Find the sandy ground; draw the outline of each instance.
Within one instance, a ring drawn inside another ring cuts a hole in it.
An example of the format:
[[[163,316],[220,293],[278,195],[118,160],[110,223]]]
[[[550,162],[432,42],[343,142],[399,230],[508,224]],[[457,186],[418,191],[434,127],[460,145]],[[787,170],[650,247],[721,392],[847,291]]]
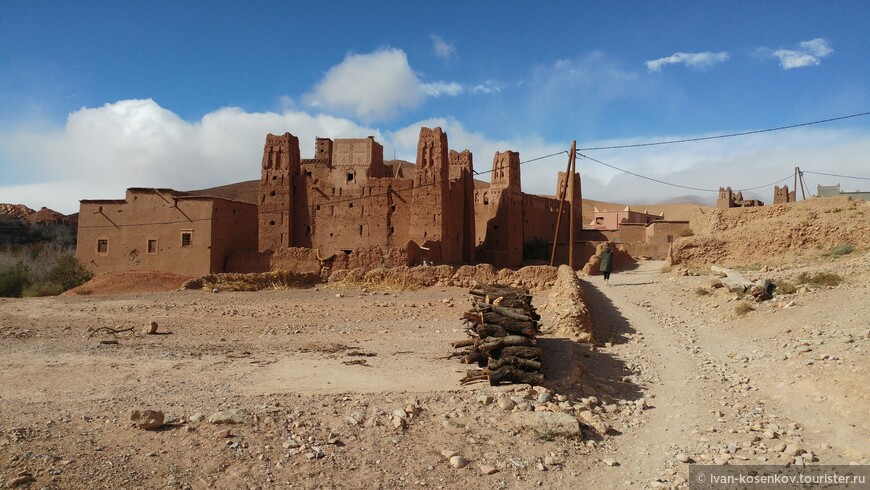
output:
[[[852,254],[825,266],[846,278],[844,285],[778,297],[744,316],[735,314],[733,294],[720,289],[701,297],[694,290],[709,285],[710,277],[663,273],[661,262],[643,262],[637,269],[616,273],[609,287],[598,277],[582,278],[600,345],[593,348],[560,338],[541,338],[549,396],[523,386],[459,385],[467,367],[450,358],[449,342],[464,337],[459,317],[467,303],[465,289],[437,288],[414,292],[373,292],[327,288],[249,293],[176,292],[0,300],[0,484],[31,480],[30,488],[522,488],[685,487],[688,463],[866,464],[870,455],[870,363],[866,354],[870,346],[870,255]],[[512,413],[525,410],[564,411],[584,421],[582,437],[562,437],[515,425]],[[129,422],[131,409],[156,409],[173,418],[160,430],[144,431]],[[244,410],[242,424],[220,425],[199,419],[228,408]],[[465,468],[453,468],[441,452],[450,450],[471,461]],[[88,330],[99,327],[135,330],[112,335],[102,331],[88,338]],[[151,320],[159,322],[161,335],[145,335],[141,329]],[[758,275],[796,274],[790,270]]]

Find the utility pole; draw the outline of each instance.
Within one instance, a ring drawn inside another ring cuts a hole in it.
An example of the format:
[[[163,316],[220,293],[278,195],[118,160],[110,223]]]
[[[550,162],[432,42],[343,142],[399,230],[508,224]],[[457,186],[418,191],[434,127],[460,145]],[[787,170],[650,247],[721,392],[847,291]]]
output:
[[[575,221],[575,205],[579,204],[575,202],[575,184],[576,140],[573,140],[571,147],[569,159],[570,170],[568,174],[567,192],[569,197],[569,257],[568,264],[572,271],[574,270]]]
[[[550,266],[555,266],[555,261],[556,247],[557,247],[561,221],[567,189],[568,183],[567,179],[571,170],[573,156],[569,154],[568,165],[565,173],[566,177],[565,186],[559,188],[559,205],[555,230],[551,255]]]

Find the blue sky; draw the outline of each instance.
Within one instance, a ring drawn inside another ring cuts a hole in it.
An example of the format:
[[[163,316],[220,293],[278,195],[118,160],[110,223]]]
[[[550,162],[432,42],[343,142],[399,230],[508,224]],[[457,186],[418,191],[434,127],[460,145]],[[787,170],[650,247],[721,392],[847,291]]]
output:
[[[805,2],[436,2],[115,2],[7,1],[0,4],[0,200],[75,212],[78,198],[119,198],[126,187],[151,185],[190,189],[259,178],[258,164],[266,132],[299,135],[303,156],[313,154],[314,136],[353,137],[376,135],[387,155],[413,160],[420,125],[445,127],[452,148],[472,150],[477,170],[489,170],[494,150],[517,150],[525,160],[567,149],[574,138],[583,147],[694,137],[787,125],[870,111],[870,9],[865,1]],[[870,177],[870,115],[839,122],[754,136],[663,147],[589,152],[589,156],[655,178],[701,188],[752,187],[785,177],[795,167],[824,172]],[[650,202],[690,192],[641,180],[581,159],[584,196],[604,200]],[[564,155],[523,166],[523,187],[528,192],[553,193],[556,172],[566,164]],[[868,188],[870,181],[811,177],[809,185],[841,183],[845,189]],[[758,196],[770,202],[773,190],[761,189]]]

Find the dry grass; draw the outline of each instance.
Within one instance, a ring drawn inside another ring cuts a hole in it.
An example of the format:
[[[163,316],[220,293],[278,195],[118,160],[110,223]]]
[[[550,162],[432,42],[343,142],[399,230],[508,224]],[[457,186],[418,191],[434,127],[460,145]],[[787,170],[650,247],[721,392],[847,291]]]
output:
[[[797,290],[796,286],[790,282],[784,281],[778,281],[774,283],[775,285],[775,291],[779,294],[794,294]]]
[[[739,302],[735,307],[735,313],[739,316],[744,316],[748,313],[756,309],[750,304],[746,302]]]
[[[389,269],[377,269],[366,272],[356,270],[349,271],[336,277],[331,277],[329,283],[330,286],[348,289],[360,289],[383,290],[398,291],[417,290],[426,286],[420,279],[412,275],[409,271]]]
[[[274,271],[263,273],[228,273],[210,274],[184,284],[186,289],[203,289],[207,290],[218,289],[222,291],[248,291],[271,290],[280,290],[306,288],[321,282],[320,276],[312,273],[297,273],[285,271]]]
[[[835,273],[824,272],[820,272],[813,274],[809,274],[803,271],[797,278],[797,282],[800,284],[805,284],[816,287],[829,286],[837,286],[842,283],[843,279],[842,277]]]
[[[703,287],[699,287],[694,290],[696,295],[701,296],[707,296],[711,294],[711,292],[707,289]]]

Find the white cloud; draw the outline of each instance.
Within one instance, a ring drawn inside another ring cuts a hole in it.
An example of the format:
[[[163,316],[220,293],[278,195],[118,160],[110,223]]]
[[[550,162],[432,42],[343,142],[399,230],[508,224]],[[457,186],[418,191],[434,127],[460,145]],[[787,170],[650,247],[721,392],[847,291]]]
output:
[[[309,104],[320,109],[352,113],[365,121],[389,119],[394,116],[400,108],[411,109],[420,107],[426,95],[421,89],[421,82],[410,66],[405,53],[398,49],[384,49],[367,54],[349,54],[341,63],[330,68],[306,98]]]
[[[463,87],[457,82],[441,82],[423,83],[411,67],[403,50],[388,48],[365,54],[348,54],[341,63],[330,68],[324,76],[304,99],[310,106],[322,110],[354,115],[364,121],[390,120],[402,109],[416,109],[422,105],[427,96],[455,96],[463,93]]]
[[[489,95],[501,93],[501,87],[496,83],[492,81],[486,81],[476,85],[471,89],[472,93],[477,94],[484,94]]]
[[[433,51],[436,57],[445,62],[449,61],[456,56],[456,52],[454,44],[446,41],[438,35],[432,35],[431,39],[433,43]]]
[[[464,87],[460,84],[456,82],[436,82],[432,83],[421,84],[421,88],[426,95],[433,97],[438,97],[443,95],[450,96],[456,96],[462,94],[464,91]]]
[[[716,53],[708,52],[689,53],[677,52],[670,56],[652,60],[646,61],[645,64],[649,71],[660,71],[663,66],[671,64],[683,64],[695,68],[704,69],[728,60],[730,55],[726,52],[720,52]]]
[[[810,66],[816,66],[820,64],[822,58],[831,55],[834,51],[830,46],[827,40],[820,38],[810,40],[799,43],[798,49],[794,50],[781,49],[773,51],[772,55],[779,59],[780,66],[786,70]]]
[[[204,116],[198,123],[187,122],[149,99],[120,101],[97,108],[84,108],[69,115],[66,125],[61,129],[7,131],[0,133],[0,175],[9,176],[12,168],[25,168],[29,181],[0,182],[0,202],[25,203],[32,207],[46,206],[65,213],[77,212],[79,199],[122,198],[127,187],[168,187],[183,190],[202,188],[259,178],[259,162],[266,134],[290,132],[299,138],[302,157],[313,155],[315,137],[356,137],[372,135],[381,140],[380,131],[341,118],[290,111],[280,113],[248,113],[236,108],[221,108]]]

